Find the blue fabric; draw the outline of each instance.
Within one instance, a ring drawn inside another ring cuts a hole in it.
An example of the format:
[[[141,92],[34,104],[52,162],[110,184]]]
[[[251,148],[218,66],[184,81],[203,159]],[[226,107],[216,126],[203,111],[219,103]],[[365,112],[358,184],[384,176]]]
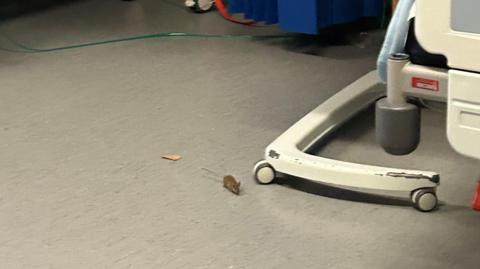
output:
[[[313,34],[317,34],[319,28],[323,28],[332,25],[352,22],[366,16],[381,16],[384,8],[384,0],[284,0],[230,0],[228,4],[228,8],[231,13],[244,13],[246,18],[258,21],[263,21],[268,24],[279,23],[282,28],[288,31],[295,32]]]
[[[231,13],[244,13],[244,17],[247,19],[252,19],[256,21],[261,21],[267,24],[273,24],[278,23],[278,5],[277,0],[232,0],[228,2],[228,11]]]
[[[257,21],[264,21],[265,19],[265,2],[267,1],[261,0],[254,0],[253,19]]]
[[[253,15],[254,3],[255,0],[244,0],[244,5],[245,11],[244,9],[245,17],[245,18],[249,19],[253,19]]]
[[[278,13],[280,26],[285,30],[293,32],[299,32],[311,34],[316,34],[318,30],[318,25],[319,19],[327,19],[324,13],[321,17],[317,15],[317,0],[298,0],[294,1],[288,0],[278,0]],[[323,10],[321,10],[323,14]]]
[[[264,0],[265,4],[264,8],[265,10],[265,23],[268,24],[274,24],[278,23],[278,4],[277,0]]]
[[[228,2],[228,11],[231,13],[240,13],[244,11],[244,1],[242,0],[233,0]]]

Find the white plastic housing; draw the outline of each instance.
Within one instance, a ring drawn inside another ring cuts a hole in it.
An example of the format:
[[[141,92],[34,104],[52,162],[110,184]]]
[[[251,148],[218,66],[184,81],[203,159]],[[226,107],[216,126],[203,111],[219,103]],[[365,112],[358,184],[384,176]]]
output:
[[[442,54],[446,56],[450,67],[456,69],[460,69],[480,72],[480,34],[456,31],[452,29],[452,0],[417,0],[416,5],[416,25],[415,30],[420,43],[428,52]]]
[[[453,148],[464,155],[479,159],[480,157],[480,74],[470,72],[451,70],[449,73],[449,84],[448,107],[447,130],[449,140]]]

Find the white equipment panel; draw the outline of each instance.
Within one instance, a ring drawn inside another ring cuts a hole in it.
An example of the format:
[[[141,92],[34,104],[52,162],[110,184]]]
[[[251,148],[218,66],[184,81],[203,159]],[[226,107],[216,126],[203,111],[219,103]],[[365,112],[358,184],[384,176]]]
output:
[[[416,5],[417,13],[415,30],[419,41],[426,50],[432,53],[442,54],[447,57],[449,66],[452,68],[480,72],[480,33],[475,33],[477,28],[472,28],[473,23],[469,19],[474,19],[478,26],[478,18],[462,17],[460,13],[470,5],[475,12],[479,10],[474,8],[478,5],[478,0],[417,0]],[[457,29],[465,29],[473,32],[459,31],[452,29],[452,25]],[[462,2],[463,3],[452,5],[452,2]]]
[[[480,73],[480,27],[478,13],[480,2],[476,0],[417,0],[416,33],[419,41],[429,52],[446,55],[450,69],[449,73],[447,130],[448,138],[453,148],[464,155],[480,159]]]
[[[480,74],[454,70],[449,71],[449,86],[448,105],[447,130],[449,140],[453,147],[461,154],[475,158],[480,158]]]

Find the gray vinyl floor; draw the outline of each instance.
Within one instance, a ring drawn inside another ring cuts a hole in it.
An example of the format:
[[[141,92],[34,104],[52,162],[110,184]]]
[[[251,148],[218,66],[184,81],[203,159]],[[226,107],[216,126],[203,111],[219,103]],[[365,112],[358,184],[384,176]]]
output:
[[[449,146],[445,137],[445,115],[431,111],[424,112],[422,144],[414,154],[404,157],[386,155],[374,142],[372,113],[364,113],[345,126],[319,154],[348,161],[438,171],[443,175],[439,192],[442,205],[436,213],[422,214],[411,208],[405,199],[380,198],[347,190],[340,190],[297,179],[284,179],[281,184],[258,187],[251,178],[252,165],[262,157],[264,147],[305,114],[348,84],[374,68],[375,60],[382,38],[381,31],[367,35],[346,34],[345,38],[328,35],[316,38],[295,35],[285,38],[226,39],[182,38],[152,39],[45,53],[0,53],[0,268],[478,268],[480,261],[480,215],[469,208],[480,170],[479,162],[459,156]],[[37,48],[46,48],[98,40],[167,31],[200,33],[269,35],[283,33],[275,27],[245,27],[226,22],[216,12],[200,15],[192,14],[181,8],[182,1],[141,0],[130,2],[115,0],[78,1],[9,19],[1,23],[1,47],[13,48],[5,34],[22,43]],[[216,175],[232,174],[242,181],[243,193],[237,197],[223,189]],[[179,153],[184,159],[174,163],[160,158],[167,153]]]

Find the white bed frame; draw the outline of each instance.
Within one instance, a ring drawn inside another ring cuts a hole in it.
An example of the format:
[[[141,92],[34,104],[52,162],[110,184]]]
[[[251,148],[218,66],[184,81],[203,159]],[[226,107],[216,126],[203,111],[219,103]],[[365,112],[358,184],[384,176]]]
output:
[[[370,106],[383,97],[387,96],[387,101],[397,101],[406,103],[406,98],[411,96],[431,100],[448,102],[448,137],[453,147],[462,154],[480,159],[480,75],[466,70],[480,71],[480,35],[454,32],[450,27],[450,17],[451,1],[425,0],[417,0],[417,15],[416,32],[421,43],[430,51],[447,55],[449,65],[463,70],[447,70],[415,65],[409,62],[408,57],[402,60],[389,60],[389,70],[388,95],[386,85],[379,81],[377,71],[370,72],[335,95],[308,114],[289,129],[268,146],[265,153],[265,159],[257,163],[254,168],[254,177],[259,184],[271,184],[280,173],[336,186],[359,188],[368,190],[402,191],[410,193],[413,205],[420,211],[428,212],[437,208],[438,201],[436,191],[441,179],[437,172],[409,170],[381,167],[340,161],[312,155],[307,153],[313,146],[323,142],[331,133],[356,114]],[[413,81],[419,78],[428,82],[424,87],[414,85]],[[435,90],[428,89],[432,80]]]

